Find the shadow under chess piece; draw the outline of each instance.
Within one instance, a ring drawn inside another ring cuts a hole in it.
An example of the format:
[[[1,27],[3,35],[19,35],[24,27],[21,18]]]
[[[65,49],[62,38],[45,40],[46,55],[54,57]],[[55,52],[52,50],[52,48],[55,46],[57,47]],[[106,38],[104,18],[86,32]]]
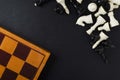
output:
[[[57,4],[55,9],[54,10],[56,13],[61,14],[65,13],[65,11],[63,7],[59,4]]]
[[[83,0],[77,0],[79,1],[74,0],[70,0],[70,1],[75,9],[78,15],[80,16],[86,11],[81,5],[82,1]],[[81,3],[77,2],[80,1]]]

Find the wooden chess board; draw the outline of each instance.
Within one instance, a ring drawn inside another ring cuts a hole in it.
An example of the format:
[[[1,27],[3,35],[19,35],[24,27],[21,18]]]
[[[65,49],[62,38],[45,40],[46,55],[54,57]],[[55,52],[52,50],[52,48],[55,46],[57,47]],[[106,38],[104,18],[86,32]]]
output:
[[[0,28],[0,80],[37,80],[48,59],[50,55],[51,54],[47,51],[41,48],[36,46],[29,42],[17,36],[6,30],[2,28]]]

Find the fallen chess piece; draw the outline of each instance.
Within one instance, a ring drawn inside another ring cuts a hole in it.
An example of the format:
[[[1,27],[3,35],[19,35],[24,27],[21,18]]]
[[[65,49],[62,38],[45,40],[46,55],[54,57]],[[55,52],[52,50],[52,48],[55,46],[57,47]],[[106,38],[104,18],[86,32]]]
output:
[[[101,6],[98,11],[99,12],[95,13],[95,17],[97,17],[101,15],[105,15],[107,13],[102,6]]]
[[[92,35],[90,34],[100,25],[104,24],[106,21],[102,16],[99,16],[97,19],[96,23],[88,30],[86,31],[88,35]]]
[[[108,0],[111,2],[117,5],[120,5],[120,0]]]
[[[92,49],[94,49],[103,41],[108,39],[109,37],[102,32],[99,34],[100,38],[92,47]]]
[[[114,18],[114,13],[113,11],[118,8],[119,8],[120,4],[120,0],[90,0],[90,4],[89,2],[88,4],[84,6],[84,2],[83,1],[85,0],[68,0],[68,1],[69,3],[69,4],[66,3],[67,0],[60,0],[56,0],[57,4],[58,4],[56,8],[55,9],[56,12],[60,14],[67,13],[65,14],[70,14],[70,10],[68,9],[68,5],[69,5],[70,4],[71,6],[71,3],[74,10],[75,8],[75,10],[78,14],[79,18],[77,19],[76,24],[80,26],[85,27],[86,24],[91,24],[92,26],[85,32],[90,36],[91,40],[90,44],[92,44],[92,48],[96,53],[100,54],[100,55],[105,61],[105,56],[103,52],[105,48],[109,46],[110,47],[114,47],[107,42],[109,37],[102,31],[107,32],[111,31],[111,28],[115,27],[119,25],[119,23],[115,17]],[[40,0],[41,3],[42,0]],[[39,2],[38,3],[39,5]],[[107,63],[107,60],[106,61]]]
[[[93,23],[93,20],[92,20],[92,15],[82,16],[78,18],[78,19],[76,23],[77,25],[80,25],[80,26],[85,26],[85,23],[90,24]],[[85,23],[84,22],[85,22]]]
[[[57,4],[55,9],[54,10],[55,12],[59,14],[63,14],[65,11],[63,7],[59,4]]]
[[[62,6],[64,9],[66,13],[67,14],[71,13],[70,12],[68,8],[65,3],[65,0],[56,0],[57,3],[61,5],[62,5]]]
[[[108,15],[110,19],[110,24],[112,28],[118,26],[119,24],[119,22],[115,19],[114,14],[113,12],[109,12]]]
[[[102,31],[103,30],[108,32],[109,30],[110,32],[110,27],[108,22],[106,23],[101,27],[98,27],[98,31]]]
[[[119,8],[119,5],[117,5],[111,2],[109,2],[110,7],[109,11],[113,11],[115,9]]]
[[[80,5],[83,1],[84,0],[76,0]]]

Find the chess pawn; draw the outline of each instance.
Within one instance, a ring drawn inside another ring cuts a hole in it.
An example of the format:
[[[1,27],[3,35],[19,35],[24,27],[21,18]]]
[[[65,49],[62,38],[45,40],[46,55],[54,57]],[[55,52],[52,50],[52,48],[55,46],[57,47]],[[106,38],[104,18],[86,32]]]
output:
[[[77,25],[80,25],[80,26],[85,26],[85,23],[90,24],[93,23],[92,15],[91,14],[86,16],[81,16],[81,17],[79,17],[76,23]],[[84,22],[86,22],[84,23]]]
[[[57,3],[61,5],[64,9],[67,15],[68,14],[70,13],[68,8],[65,3],[65,0],[56,0]]]
[[[108,22],[106,23],[101,27],[98,27],[98,31],[103,31],[101,30],[110,31],[110,27]]]
[[[97,17],[101,15],[105,15],[107,13],[102,6],[101,6],[98,11],[99,12],[95,13],[95,17]]]
[[[111,27],[114,27],[119,25],[119,22],[115,19],[114,14],[113,12],[109,12],[108,15],[110,19],[110,23]]]
[[[99,16],[97,19],[96,23],[88,30],[86,31],[88,35],[92,35],[90,34],[100,25],[104,24],[106,21],[103,17]]]
[[[99,34],[100,38],[92,47],[92,49],[94,49],[103,41],[108,39],[109,37],[105,34],[102,32]]]

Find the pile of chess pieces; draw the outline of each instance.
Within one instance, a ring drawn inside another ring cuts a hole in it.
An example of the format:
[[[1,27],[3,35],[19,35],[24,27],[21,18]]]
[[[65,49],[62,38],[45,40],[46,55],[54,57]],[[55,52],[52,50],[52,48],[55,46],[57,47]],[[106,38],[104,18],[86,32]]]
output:
[[[101,56],[105,63],[108,63],[108,59],[106,57],[104,53],[104,50],[107,48],[113,48],[115,47],[112,43],[108,35],[106,34],[111,31],[112,28],[119,26],[119,22],[117,20],[114,15],[114,10],[117,10],[119,8],[120,4],[120,0],[90,0],[90,3],[88,3],[87,7],[84,7],[84,1],[86,0],[56,0],[57,4],[56,8],[54,10],[59,14],[65,14],[63,13],[69,14],[71,13],[67,5],[68,2],[71,3],[79,17],[78,18],[76,22],[76,26],[77,25],[84,28],[86,25],[86,24],[90,25],[88,24],[92,25],[87,31],[86,29],[86,33],[90,36],[90,43],[94,52],[95,53],[96,53]],[[44,4],[50,0],[36,0],[34,4],[36,6],[40,6]],[[94,20],[95,18],[95,22]]]

